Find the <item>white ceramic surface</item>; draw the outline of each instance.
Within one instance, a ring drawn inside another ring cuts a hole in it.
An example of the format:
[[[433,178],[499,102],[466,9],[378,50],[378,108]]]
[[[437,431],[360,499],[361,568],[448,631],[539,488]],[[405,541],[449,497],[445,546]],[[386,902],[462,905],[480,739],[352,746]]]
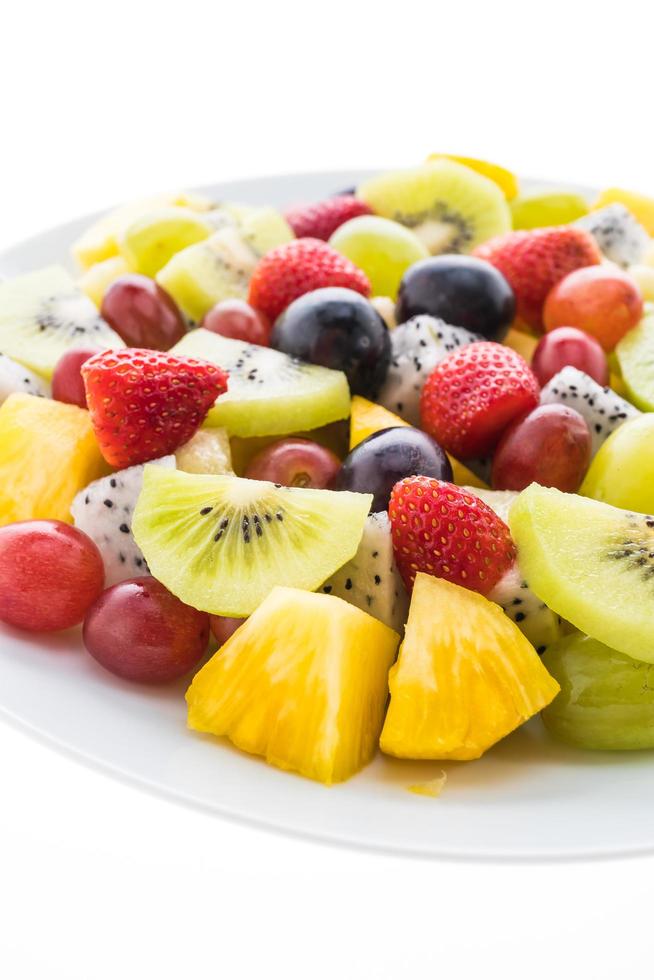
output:
[[[380,757],[361,774],[344,784],[329,789],[274,769],[233,749],[228,743],[190,733],[185,727],[184,684],[163,690],[146,690],[123,683],[103,671],[82,650],[77,630],[51,637],[32,637],[0,626],[0,715],[85,762],[161,794],[220,815],[292,833],[339,843],[408,854],[449,858],[504,859],[552,859],[620,855],[654,850],[654,753],[596,754],[579,752],[549,740],[537,719],[504,741],[478,762],[451,764],[401,762]],[[216,198],[279,204],[317,198],[355,183],[363,174],[343,172],[272,177],[203,188]],[[66,257],[70,243],[91,219],[86,218],[47,232],[0,254],[0,276],[10,276]],[[407,791],[411,784],[435,777],[444,768],[449,778],[440,799],[417,796]]]

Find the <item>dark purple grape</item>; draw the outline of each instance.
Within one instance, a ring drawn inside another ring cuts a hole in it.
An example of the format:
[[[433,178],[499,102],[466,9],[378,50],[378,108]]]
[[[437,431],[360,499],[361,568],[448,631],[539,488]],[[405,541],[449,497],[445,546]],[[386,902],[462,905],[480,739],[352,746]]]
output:
[[[422,475],[449,482],[453,479],[452,469],[447,455],[437,442],[425,433],[413,427],[392,427],[372,434],[356,446],[345,459],[332,484],[333,489],[374,494],[370,512],[386,511],[393,486],[400,480],[415,475]]]
[[[305,294],[291,303],[276,321],[271,335],[270,346],[290,355],[315,364],[342,371],[346,374],[352,393],[375,399],[389,367],[391,346],[388,329],[384,321],[369,301],[353,290],[339,287],[327,287]]]
[[[419,314],[430,314],[450,324],[467,328],[488,340],[502,342],[515,316],[515,297],[509,284],[502,274],[489,263],[472,256],[447,254],[423,259],[411,266],[405,274],[400,285],[396,309],[397,322],[402,323]]]

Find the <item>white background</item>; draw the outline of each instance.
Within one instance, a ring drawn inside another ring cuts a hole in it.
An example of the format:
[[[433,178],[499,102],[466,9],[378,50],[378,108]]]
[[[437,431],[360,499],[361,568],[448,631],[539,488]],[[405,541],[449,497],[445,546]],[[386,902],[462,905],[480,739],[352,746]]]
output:
[[[618,183],[654,193],[654,120],[653,19],[643,3],[512,3],[368,2],[181,3],[38,3],[24,1],[5,8],[0,35],[1,146],[0,151],[0,247],[66,219],[141,193],[266,172],[411,163],[435,149],[494,157],[525,174],[593,184]],[[546,866],[483,866],[405,861],[328,848],[237,827],[156,799],[92,773],[4,726],[0,726],[0,975],[7,980],[144,980],[188,977],[373,978],[596,978],[649,975],[654,860]]]

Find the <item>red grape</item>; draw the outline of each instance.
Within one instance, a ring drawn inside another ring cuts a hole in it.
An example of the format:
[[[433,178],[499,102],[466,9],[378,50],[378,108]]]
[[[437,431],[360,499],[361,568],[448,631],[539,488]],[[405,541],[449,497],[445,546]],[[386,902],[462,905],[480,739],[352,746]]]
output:
[[[495,452],[492,469],[492,485],[494,489],[520,491],[533,482],[548,487],[554,487],[565,492],[573,493],[578,490],[589,466],[591,454],[591,435],[585,420],[578,412],[564,405],[554,404],[540,406],[516,421],[504,432]]]
[[[54,631],[69,628],[81,622],[87,610],[102,591],[104,583],[104,567],[100,553],[94,542],[79,529],[59,521],[51,520],[33,520],[10,524],[0,528],[0,620],[22,629],[33,631]]]
[[[584,372],[604,387],[609,382],[609,368],[607,358],[601,345],[594,337],[574,327],[561,326],[543,336],[536,347],[532,359],[531,367],[542,387],[556,374],[566,366],[572,366]]]
[[[210,622],[211,630],[219,646],[222,646],[243,623],[246,619],[218,616],[220,615],[210,615]]]
[[[255,309],[243,300],[234,298],[221,301],[206,314],[201,325],[206,329],[226,337],[241,340],[262,346],[268,346],[271,326],[266,316]]]
[[[544,308],[543,319],[548,332],[560,326],[575,326],[595,337],[607,353],[612,350],[625,333],[637,325],[643,314],[643,298],[637,285],[631,277],[616,267],[598,265],[578,269],[563,278],[548,294]]]
[[[125,679],[146,683],[161,683],[181,677],[197,665],[205,652],[209,637],[209,618],[207,614],[184,604],[154,578],[146,576],[121,582],[104,591],[89,610],[85,619],[83,635],[87,651],[107,670]]]
[[[248,479],[265,480],[285,486],[308,487],[319,489],[327,488],[340,469],[342,463],[337,456],[328,449],[308,439],[296,438],[285,438],[271,444],[263,449],[250,461],[244,475]]]
[[[101,315],[129,346],[167,351],[186,334],[186,325],[180,312],[172,298],[153,280],[141,274],[128,274],[114,281],[107,290],[102,301]]]
[[[58,401],[75,405],[87,409],[86,393],[80,370],[83,363],[95,354],[99,352],[99,348],[87,346],[68,350],[59,359],[55,367],[52,379],[52,397]]]

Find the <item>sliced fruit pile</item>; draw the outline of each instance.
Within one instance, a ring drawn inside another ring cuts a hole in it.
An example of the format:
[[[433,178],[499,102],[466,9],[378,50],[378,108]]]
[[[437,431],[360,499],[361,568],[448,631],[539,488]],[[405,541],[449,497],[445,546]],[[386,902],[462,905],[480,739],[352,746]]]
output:
[[[487,161],[439,153],[412,169],[373,176],[351,191],[285,209],[214,202],[196,195],[163,195],[119,209],[94,224],[72,247],[80,272],[77,281],[57,265],[0,284],[0,620],[24,631],[62,630],[82,624],[85,649],[103,669],[133,683],[159,684],[194,675],[187,692],[189,728],[221,737],[276,766],[328,784],[349,778],[381,751],[401,759],[474,760],[539,712],[551,735],[587,749],[654,749],[654,640],[654,200],[612,187],[590,202],[574,189],[522,189],[512,172]]]

